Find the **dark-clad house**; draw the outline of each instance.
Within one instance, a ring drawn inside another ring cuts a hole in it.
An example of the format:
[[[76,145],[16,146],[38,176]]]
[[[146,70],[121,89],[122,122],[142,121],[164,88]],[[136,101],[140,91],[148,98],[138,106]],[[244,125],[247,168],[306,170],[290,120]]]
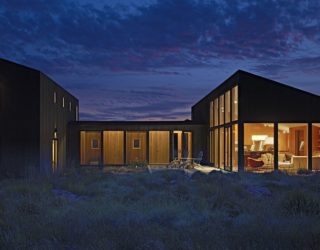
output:
[[[67,123],[78,120],[78,100],[73,96],[44,74],[37,70],[4,60],[0,58],[0,124],[1,128],[0,145],[0,170],[2,176],[24,176],[47,175],[61,170],[66,167],[67,145]]]
[[[293,173],[302,170],[320,170],[320,97],[316,95],[240,70],[236,72],[192,107],[192,120],[180,121],[78,121],[78,100],[39,71],[0,59],[0,116],[1,120],[0,157],[1,175],[11,176],[45,175],[58,172],[68,167],[93,166],[118,166],[142,163],[152,166],[167,165],[173,160],[191,161],[200,158],[203,164],[229,171],[247,171],[261,173],[272,171],[277,169]]]
[[[192,107],[192,118],[193,122],[205,124],[208,132],[206,160],[216,167],[232,171],[239,171],[267,172],[276,169],[292,172],[302,169],[320,170],[320,97],[316,95],[258,76],[239,70],[230,77],[205,97]]]

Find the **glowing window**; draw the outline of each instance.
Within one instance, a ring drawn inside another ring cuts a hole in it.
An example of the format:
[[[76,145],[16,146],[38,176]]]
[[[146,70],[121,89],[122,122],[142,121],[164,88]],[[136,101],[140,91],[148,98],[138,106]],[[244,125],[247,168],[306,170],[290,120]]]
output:
[[[65,98],[63,96],[62,101],[62,107],[65,107]]]
[[[230,91],[227,91],[225,94],[225,122],[228,123],[230,122],[231,116],[230,100],[231,95]]]
[[[225,111],[224,100],[224,95],[221,95],[219,99],[220,110],[219,115],[219,123],[220,125],[224,124],[224,115]]]
[[[238,86],[235,86],[232,90],[232,121],[234,121],[238,120],[238,107],[239,103],[238,105],[239,100],[238,95]]]
[[[57,100],[56,96],[56,92],[55,91],[53,97],[54,103],[55,105]]]
[[[214,100],[214,126],[218,126],[219,125],[218,121],[219,113],[219,105],[218,107],[219,103],[219,99],[218,98]]]

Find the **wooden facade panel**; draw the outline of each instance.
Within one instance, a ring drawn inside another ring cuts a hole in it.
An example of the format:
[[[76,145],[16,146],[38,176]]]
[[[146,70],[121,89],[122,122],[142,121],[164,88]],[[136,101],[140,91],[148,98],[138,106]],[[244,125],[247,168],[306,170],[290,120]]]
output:
[[[150,131],[149,134],[149,164],[167,164],[169,163],[170,143],[170,132],[168,131]]]
[[[104,131],[103,136],[103,147],[104,163],[105,165],[109,165],[113,164],[118,165],[124,164],[124,132],[122,131]]]
[[[101,162],[101,132],[86,132],[82,131],[80,135],[80,164],[83,165],[99,165]]]
[[[126,132],[126,163],[129,164],[133,162],[146,162],[147,160],[147,133],[145,132],[133,132],[130,131]],[[134,142],[137,141],[141,142],[140,143],[139,147],[135,147]]]

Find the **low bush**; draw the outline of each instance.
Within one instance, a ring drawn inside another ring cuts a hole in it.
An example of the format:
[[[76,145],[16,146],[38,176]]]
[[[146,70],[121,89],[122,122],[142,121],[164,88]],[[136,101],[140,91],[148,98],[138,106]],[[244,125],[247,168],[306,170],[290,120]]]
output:
[[[298,190],[294,190],[296,191],[291,191],[285,195],[283,202],[283,208],[286,214],[291,215],[308,215],[312,216],[320,214],[320,205],[319,200],[314,197],[308,193],[304,191]]]
[[[318,186],[314,186],[320,182],[320,175],[300,176],[291,176],[279,173],[266,175],[213,173],[209,175],[198,175],[196,179],[187,177],[183,171],[165,170],[149,174],[145,172],[119,174],[99,170],[91,172],[84,169],[80,171],[73,170],[66,175],[45,180],[31,180],[27,181],[15,180],[0,181],[0,248],[7,249],[317,249],[320,243],[320,214]],[[53,188],[57,190],[64,190],[87,198],[83,199],[66,199],[53,192]],[[269,184],[273,188],[271,193],[258,195],[248,191],[248,187],[267,187]]]
[[[297,170],[297,174],[302,175],[308,175],[312,173],[312,171],[311,171],[306,168],[300,168]]]
[[[130,162],[128,166],[130,168],[147,168],[148,166],[147,162],[145,161],[132,161],[134,162]]]

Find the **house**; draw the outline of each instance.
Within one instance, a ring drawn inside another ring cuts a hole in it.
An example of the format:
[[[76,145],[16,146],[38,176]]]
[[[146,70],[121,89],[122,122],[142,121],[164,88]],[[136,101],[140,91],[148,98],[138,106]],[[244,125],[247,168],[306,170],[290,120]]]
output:
[[[196,123],[205,124],[208,132],[206,159],[214,166],[231,171],[241,171],[266,172],[275,170],[296,171],[301,169],[310,170],[320,170],[320,97],[316,95],[255,75],[239,70],[192,107],[192,121]]]
[[[67,127],[69,122],[78,120],[78,100],[52,80],[41,72],[37,70],[14,63],[6,60],[0,59],[0,128],[1,133],[0,140],[0,174],[5,177],[18,176],[26,176],[45,175],[56,172],[66,167],[67,153]]]
[[[78,121],[78,100],[42,73],[36,70],[0,59],[0,92],[1,98],[0,115],[1,121],[0,156],[1,173],[16,175],[50,174],[72,166],[118,166],[143,162],[151,166],[166,165],[175,159],[180,160],[201,157],[203,163],[229,171],[248,171],[261,173],[276,170],[295,172],[299,170],[320,170],[320,97],[316,95],[240,70],[236,72],[192,107],[192,120],[180,121]]]

